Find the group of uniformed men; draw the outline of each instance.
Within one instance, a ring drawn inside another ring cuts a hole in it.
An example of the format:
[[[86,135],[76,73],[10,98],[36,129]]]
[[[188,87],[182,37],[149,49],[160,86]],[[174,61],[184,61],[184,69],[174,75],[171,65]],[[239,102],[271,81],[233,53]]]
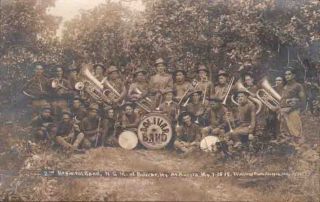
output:
[[[73,64],[66,70],[60,67],[55,69],[55,76],[49,79],[45,76],[43,66],[39,64],[35,66],[35,75],[26,84],[23,89],[24,94],[31,98],[34,115],[32,122],[35,138],[39,140],[50,140],[67,151],[78,151],[99,146],[116,146],[119,133],[124,130],[136,131],[141,118],[149,112],[154,111],[165,114],[171,122],[174,133],[173,140],[170,145],[177,150],[183,152],[189,152],[198,147],[201,139],[207,136],[216,136],[230,147],[235,147],[244,144],[254,138],[257,120],[257,106],[251,99],[258,89],[256,85],[252,74],[246,72],[242,78],[246,90],[235,89],[230,83],[234,76],[223,70],[218,71],[216,83],[211,81],[208,68],[203,65],[198,65],[196,78],[187,78],[187,72],[183,69],[177,68],[173,74],[168,74],[164,60],[160,58],[155,61],[156,74],[149,77],[147,69],[137,68],[133,74],[133,82],[127,82],[117,67],[113,66],[106,68],[101,64],[83,64],[77,67]],[[280,106],[272,114],[269,126],[274,128],[274,134],[283,134],[287,137],[291,137],[290,132],[286,132],[287,124],[285,120],[291,112],[298,112],[305,103],[305,93],[302,85],[295,81],[295,70],[290,68],[285,71],[284,77],[277,77],[274,88],[281,96]],[[100,100],[76,88],[77,84],[87,78],[82,77],[81,69],[87,68],[107,91]],[[230,101],[233,95],[236,99],[237,106]],[[277,118],[279,114],[284,118]]]

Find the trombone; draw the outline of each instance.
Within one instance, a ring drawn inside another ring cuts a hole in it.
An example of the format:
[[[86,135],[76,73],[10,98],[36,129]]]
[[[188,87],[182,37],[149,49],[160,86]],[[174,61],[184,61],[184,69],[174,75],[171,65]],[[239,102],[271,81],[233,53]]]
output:
[[[227,99],[229,95],[232,88],[233,84],[235,80],[235,77],[232,77],[228,84],[227,88],[227,92],[223,100],[222,104],[225,106],[226,106]],[[233,132],[233,130],[232,126],[228,117],[227,116],[226,120],[230,130],[230,132]]]

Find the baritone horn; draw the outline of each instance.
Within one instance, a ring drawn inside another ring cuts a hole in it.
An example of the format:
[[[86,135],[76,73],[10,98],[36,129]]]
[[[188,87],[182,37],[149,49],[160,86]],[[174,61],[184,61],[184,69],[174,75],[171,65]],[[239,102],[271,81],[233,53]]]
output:
[[[237,81],[235,85],[236,90],[239,91],[244,91],[248,93],[249,95],[248,99],[254,103],[257,107],[256,115],[257,114],[259,114],[262,108],[262,103],[258,98],[254,98],[257,96],[255,94],[251,92],[243,85],[241,81]],[[238,106],[239,104],[235,99],[233,94],[231,98],[231,99],[233,103],[237,105]]]
[[[87,67],[85,67],[82,72],[82,74],[84,81],[77,82],[75,85],[75,89],[80,91],[84,91],[89,94],[92,98],[98,101],[106,102],[110,102],[110,101],[107,96],[107,95],[110,91],[109,89],[105,90],[104,89],[103,85],[94,77]]]
[[[147,112],[151,112],[152,111],[152,107],[153,103],[151,98],[147,97],[146,97],[142,99],[135,102],[135,103]],[[142,95],[142,91],[140,89],[136,88],[135,87],[135,92],[139,94],[140,95]]]
[[[275,111],[280,107],[280,103],[281,97],[272,87],[266,78],[264,78],[261,83],[262,89],[259,89],[256,93],[257,98],[270,109],[270,110]]]

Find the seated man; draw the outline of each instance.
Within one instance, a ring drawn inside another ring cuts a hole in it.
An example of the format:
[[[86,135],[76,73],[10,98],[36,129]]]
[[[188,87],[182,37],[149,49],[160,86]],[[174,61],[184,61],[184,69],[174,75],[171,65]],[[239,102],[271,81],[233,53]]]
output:
[[[102,119],[98,115],[99,106],[96,104],[91,104],[89,107],[88,115],[81,121],[81,125],[80,126],[81,130],[84,134],[85,137],[83,141],[83,144],[85,148],[97,147],[99,142],[101,142],[102,137],[107,131],[107,125],[103,123]]]
[[[253,138],[253,134],[255,129],[256,121],[256,108],[254,104],[249,100],[248,99],[249,94],[245,91],[240,91],[237,93],[238,103],[239,103],[236,124],[237,122],[237,127],[232,130],[234,131],[230,131],[225,135],[231,140],[230,144],[235,142],[237,142],[236,146],[241,145],[241,141],[242,142],[246,143],[248,138],[251,139]],[[227,119],[233,123],[232,118],[230,113],[227,113]]]
[[[102,145],[105,146],[105,145],[110,146],[117,146],[118,144],[118,138],[117,133],[118,135],[119,121],[119,113],[116,113],[113,107],[108,107],[104,110],[105,112],[104,123],[107,123],[108,126],[106,135],[102,137]]]
[[[65,112],[62,112],[62,121],[58,124],[56,134],[56,141],[63,149],[71,151],[78,151],[79,147],[82,142],[83,138],[84,140],[84,135],[80,130],[79,126],[75,124],[71,118],[71,113],[67,111],[63,111]]]
[[[32,125],[34,132],[36,141],[37,140],[46,140],[51,138],[51,135],[54,127],[54,119],[52,115],[50,103],[47,103],[43,105],[43,106],[41,114],[32,119],[31,125]]]
[[[204,116],[206,112],[207,104],[208,106],[207,100],[203,101],[201,101],[201,95],[203,95],[201,91],[194,91],[196,92],[192,92],[189,96],[191,96],[191,100],[192,101],[188,102],[186,109],[187,112],[191,113],[192,116],[196,117],[196,119],[195,123],[196,123],[201,126],[204,126],[205,121],[205,117]]]
[[[225,132],[225,130],[230,130],[229,126],[226,120],[226,115],[228,111],[226,107],[222,105],[222,101],[220,98],[216,97],[212,97],[210,98],[209,99],[209,104],[210,108],[208,108],[206,115],[206,127],[204,127],[201,131],[202,135],[202,139],[203,138],[209,135],[213,135],[218,136],[222,139]]]
[[[129,130],[135,132],[137,132],[137,129],[140,121],[140,117],[138,113],[134,112],[134,110],[133,103],[128,102],[123,105],[124,112],[121,118],[121,126],[123,130]]]
[[[72,105],[70,109],[71,110],[71,114],[72,118],[78,120],[76,121],[81,121],[86,115],[87,114],[86,110],[82,105],[82,104],[81,100],[79,96],[75,96],[73,99]]]
[[[174,147],[179,151],[186,153],[190,152],[194,150],[198,147],[199,147],[201,138],[200,132],[200,128],[197,124],[193,123],[192,116],[189,112],[185,112],[181,114],[180,118],[182,118],[182,122],[183,122],[182,126],[177,126],[176,128],[176,132],[177,138],[174,143]]]

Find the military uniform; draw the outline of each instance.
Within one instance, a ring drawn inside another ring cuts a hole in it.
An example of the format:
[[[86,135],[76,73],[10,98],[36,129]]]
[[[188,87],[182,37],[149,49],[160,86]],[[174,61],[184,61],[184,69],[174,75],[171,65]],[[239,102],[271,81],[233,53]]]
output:
[[[57,128],[56,137],[56,142],[65,149],[68,150],[74,150],[78,149],[84,138],[84,135],[80,130],[79,126],[74,124],[74,123],[70,118],[69,122],[66,122],[62,121],[58,124]],[[68,112],[69,119],[71,114],[69,113]]]
[[[180,126],[176,128],[176,131],[177,137],[174,143],[174,147],[178,150],[185,152],[191,151],[198,147],[201,140],[201,131],[200,127],[196,124],[195,123],[191,123],[190,125],[183,124],[183,126]]]
[[[48,84],[49,79],[43,75],[36,75],[30,80],[29,80],[23,88],[23,93],[32,99],[33,116],[37,115],[40,111],[40,109],[44,106],[47,101],[48,96],[49,82]]]
[[[193,100],[193,98],[191,98],[191,102],[188,103],[186,107],[186,111],[193,115],[195,118],[196,116],[196,120],[200,126],[204,126],[205,125],[206,117],[204,116],[208,105],[208,101],[206,99],[204,104],[201,98],[199,98],[199,100],[196,104]],[[192,96],[196,93],[200,94],[201,92],[202,91],[197,91],[192,93],[188,96]]]
[[[62,111],[65,111],[68,107],[68,100],[71,94],[71,86],[69,82],[66,79],[62,78],[53,78],[50,80],[52,84],[53,81],[57,81],[59,84],[59,86],[55,88],[51,88],[50,98],[52,106],[53,112],[53,113],[57,118],[58,121],[62,114]],[[64,86],[65,87],[60,87],[60,86]]]
[[[233,129],[233,132],[229,131],[227,134],[228,137],[236,141],[241,140],[247,139],[248,135],[254,133],[256,124],[256,108],[254,104],[249,100],[244,104],[239,104],[238,109],[237,120],[236,118],[237,127]],[[248,96],[247,92],[245,94]]]
[[[54,128],[54,119],[52,115],[51,114],[51,108],[49,104],[47,102],[42,109],[42,113],[32,119],[31,124],[33,128],[33,132],[35,136],[35,139],[40,140],[44,140],[51,139],[53,130]],[[42,114],[44,113],[48,114],[45,116]]]
[[[212,82],[210,81],[208,73],[209,73],[208,69],[203,65],[200,65],[197,71],[200,72],[206,72],[206,78],[199,78],[198,83],[199,84],[195,87],[195,91],[201,91],[202,93],[205,97],[204,99],[208,97],[209,97],[214,94],[214,86]]]
[[[155,107],[160,105],[161,100],[160,102],[160,97],[164,90],[170,88],[168,89],[172,89],[173,87],[173,80],[171,75],[166,73],[160,73],[162,74],[157,73],[150,78],[150,90],[153,95],[153,99],[156,100],[155,105]],[[158,59],[156,62],[156,65],[163,65],[164,61],[162,59]]]
[[[227,128],[228,124],[226,122],[225,117],[228,111],[226,107],[224,107],[221,103],[221,99],[217,97],[215,98],[211,98],[210,101],[220,102],[219,107],[215,108],[209,107],[211,108],[207,110],[206,116],[206,120],[205,127],[201,130],[202,136],[203,137],[205,137],[209,135],[216,135],[220,137],[222,140],[225,130],[229,130],[231,128]]]
[[[306,99],[304,89],[302,85],[297,82],[293,80],[292,81],[288,81],[286,85],[284,87],[282,92],[282,96],[280,102],[280,119],[281,117],[280,124],[280,130],[282,134],[286,134],[287,133],[297,138],[301,138],[302,126],[300,115],[300,109],[304,107],[306,102]]]
[[[84,147],[87,148],[97,146],[97,143],[101,142],[101,137],[102,139],[104,134],[105,135],[107,131],[108,125],[107,126],[108,123],[103,121],[98,115],[95,117],[86,117],[81,121],[80,128],[83,133],[84,133],[85,137],[83,141]],[[99,108],[98,105],[95,104],[91,104],[89,108],[89,112],[90,110],[94,110],[97,112]]]
[[[177,77],[173,85],[173,90],[174,90],[176,94],[175,97],[175,101],[180,102],[181,98],[183,98],[188,90],[193,90],[190,82],[185,80],[185,78],[186,72],[182,69],[178,69],[175,71],[175,75],[177,76],[177,73],[181,72],[183,75],[183,77],[180,82],[179,80],[178,82]]]
[[[107,96],[114,106],[120,105],[125,98],[127,94],[127,90],[125,84],[125,82],[120,78],[120,74],[119,77],[115,78],[112,78],[108,76],[108,81],[111,86],[120,94],[120,96],[116,95],[116,93],[111,90],[109,94]],[[115,72],[119,72],[117,67],[113,66],[110,66],[107,70],[107,75],[109,75]],[[107,80],[104,84],[105,88],[108,89]]]

